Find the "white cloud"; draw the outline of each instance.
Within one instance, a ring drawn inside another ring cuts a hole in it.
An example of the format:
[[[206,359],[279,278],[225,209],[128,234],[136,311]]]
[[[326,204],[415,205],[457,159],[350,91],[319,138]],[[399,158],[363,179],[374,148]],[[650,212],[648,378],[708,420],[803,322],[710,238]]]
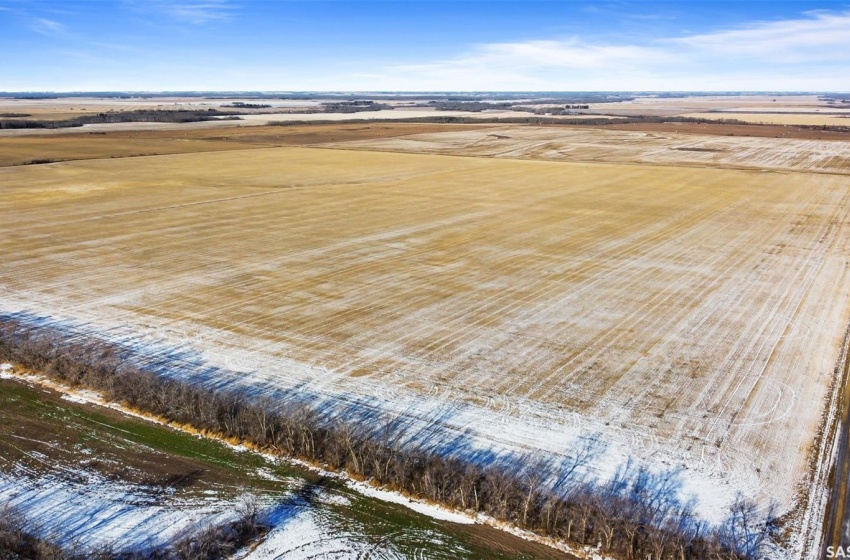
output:
[[[599,45],[584,43],[576,39],[566,41],[537,41],[491,44],[482,46],[467,59],[467,64],[489,63],[515,65],[523,65],[527,67],[588,69],[620,64],[647,63],[657,63],[666,62],[671,58],[668,53],[655,49],[631,45]]]
[[[30,23],[30,28],[38,33],[45,35],[54,35],[65,31],[65,26],[62,24],[56,21],[44,18],[37,18]]]
[[[209,0],[197,2],[169,2],[165,8],[166,13],[179,20],[188,22],[197,25],[205,24],[210,22],[226,20],[230,18],[230,11],[234,8],[225,0]]]
[[[386,89],[455,90],[459,89],[534,90],[650,90],[792,89],[845,90],[850,88],[850,12],[816,11],[797,19],[754,23],[743,27],[681,37],[654,38],[642,43],[595,43],[576,37],[565,40],[535,40],[477,45],[454,57],[420,64],[402,64],[385,67],[378,72],[383,78],[371,77],[373,88]]]
[[[733,57],[744,56],[775,63],[799,63],[828,60],[850,60],[850,12],[834,12],[817,11],[808,13],[808,18],[766,22],[757,22],[748,26],[711,33],[671,39],[671,43],[690,49],[704,56]]]
[[[644,72],[651,67],[658,67],[675,62],[675,55],[660,49],[634,45],[608,45],[587,43],[576,38],[564,41],[541,40],[480,45],[456,58],[422,64],[398,65],[386,69],[385,75],[396,82],[404,78],[424,84],[422,89],[559,89],[572,88],[578,78],[587,81],[599,82],[631,72],[639,66]]]
[[[195,25],[201,25],[230,19],[235,6],[228,0],[123,0],[124,5],[133,10],[141,12],[152,12],[161,14],[183,23],[189,23]]]

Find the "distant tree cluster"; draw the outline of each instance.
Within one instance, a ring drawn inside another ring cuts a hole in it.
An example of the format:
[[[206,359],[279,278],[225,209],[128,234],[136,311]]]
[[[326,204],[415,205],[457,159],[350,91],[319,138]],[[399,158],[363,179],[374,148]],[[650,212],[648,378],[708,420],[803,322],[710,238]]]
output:
[[[850,93],[835,93],[830,95],[820,96],[818,100],[829,102],[835,102],[850,103]]]
[[[388,122],[397,123],[435,123],[468,124],[497,123],[502,124],[554,125],[565,126],[592,126],[649,123],[672,123],[676,122],[700,124],[729,124],[758,126],[758,124],[732,119],[715,119],[680,117],[634,116],[616,118],[584,113],[581,118],[565,119],[556,118],[551,115],[537,115],[504,117],[440,115],[394,119],[360,119],[354,118],[335,121],[334,124],[359,124]],[[326,122],[312,120],[293,120],[289,121],[271,121],[266,124],[270,126],[283,126],[326,125]],[[819,126],[802,126],[794,125],[800,128],[814,128],[827,130],[846,131],[848,127],[827,126],[826,128]]]
[[[583,104],[569,104],[562,106],[555,106],[535,108],[533,112],[539,115],[577,115],[586,114],[581,111],[589,109],[589,105]]]
[[[269,104],[249,103],[236,101],[229,104],[222,105],[222,107],[229,107],[243,109],[257,109],[270,108],[273,106]]]
[[[394,106],[388,104],[380,103],[370,100],[353,100],[351,101],[329,102],[320,103],[319,107],[307,109],[303,112],[308,113],[351,113],[371,111],[390,110],[394,109]]]
[[[429,101],[426,105],[440,111],[455,111],[478,112],[494,110],[534,111],[508,102],[496,103],[476,101]]]
[[[626,463],[609,482],[595,482],[582,474],[597,452],[594,444],[580,445],[570,456],[558,462],[528,457],[506,462],[459,457],[408,443],[412,437],[402,420],[375,413],[365,422],[356,422],[347,417],[324,417],[320,408],[304,400],[291,399],[280,402],[252,399],[240,392],[216,390],[135,367],[131,353],[114,344],[74,335],[49,327],[32,327],[28,321],[9,315],[0,317],[0,359],[16,363],[68,384],[97,390],[113,400],[164,418],[213,433],[251,443],[276,454],[307,459],[381,485],[465,511],[480,512],[546,536],[575,545],[598,546],[603,554],[626,559],[681,560],[685,559],[740,560],[756,559],[772,532],[771,517],[759,515],[753,502],[740,498],[732,505],[726,522],[712,527],[699,519],[691,503],[682,501],[680,477],[676,471],[656,472]]]

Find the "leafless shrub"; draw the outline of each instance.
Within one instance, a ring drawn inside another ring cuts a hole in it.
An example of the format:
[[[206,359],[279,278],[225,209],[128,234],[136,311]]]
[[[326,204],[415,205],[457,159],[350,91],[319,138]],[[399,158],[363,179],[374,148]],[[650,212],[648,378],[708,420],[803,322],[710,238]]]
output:
[[[21,511],[16,508],[7,505],[0,508],[0,559],[65,560],[67,557],[61,548],[37,537],[28,530],[26,520]]]

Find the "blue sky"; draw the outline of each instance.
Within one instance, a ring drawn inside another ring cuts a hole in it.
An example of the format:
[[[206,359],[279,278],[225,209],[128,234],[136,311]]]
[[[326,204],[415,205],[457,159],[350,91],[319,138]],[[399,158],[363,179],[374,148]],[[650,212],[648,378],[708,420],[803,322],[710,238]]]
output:
[[[182,90],[357,91],[459,91],[718,90],[850,91],[850,2],[814,2],[771,0],[695,1],[408,1],[170,0],[0,0],[0,91]]]

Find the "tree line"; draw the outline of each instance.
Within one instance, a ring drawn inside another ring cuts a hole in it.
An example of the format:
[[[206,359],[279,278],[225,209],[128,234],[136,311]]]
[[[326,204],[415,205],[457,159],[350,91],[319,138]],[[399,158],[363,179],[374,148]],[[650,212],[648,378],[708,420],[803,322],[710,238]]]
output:
[[[0,316],[0,360],[12,362],[70,385],[96,390],[107,398],[181,424],[250,443],[277,455],[301,458],[404,493],[466,511],[478,512],[571,545],[596,547],[605,554],[624,559],[677,560],[746,560],[758,558],[774,529],[770,515],[760,514],[754,502],[738,497],[723,524],[712,526],[699,519],[693,503],[683,500],[677,471],[656,472],[628,463],[610,481],[595,482],[582,475],[593,454],[589,447],[576,449],[568,461],[556,463],[551,460],[528,458],[520,462],[474,461],[411,444],[403,422],[388,416],[373,417],[369,423],[324,418],[317,406],[294,398],[278,402],[254,399],[234,390],[215,390],[136,367],[132,352],[114,343],[90,337],[73,335],[54,327],[36,326],[14,315]]]
[[[353,113],[373,111],[390,110],[394,109],[394,105],[380,103],[370,100],[355,100],[351,101],[325,102],[314,108],[309,108],[299,111],[307,114],[322,113]]]
[[[222,117],[226,119],[238,119],[239,112],[225,111],[210,108],[206,110],[177,110],[143,109],[131,111],[104,112],[93,114],[82,115],[68,119],[55,120],[35,119],[0,119],[0,129],[48,129],[78,127],[88,124],[123,123],[132,122],[185,123],[213,120]]]
[[[532,112],[534,110],[508,102],[493,102],[471,101],[430,101],[421,106],[431,107],[438,111],[455,111],[478,112],[497,110],[508,110]]]

